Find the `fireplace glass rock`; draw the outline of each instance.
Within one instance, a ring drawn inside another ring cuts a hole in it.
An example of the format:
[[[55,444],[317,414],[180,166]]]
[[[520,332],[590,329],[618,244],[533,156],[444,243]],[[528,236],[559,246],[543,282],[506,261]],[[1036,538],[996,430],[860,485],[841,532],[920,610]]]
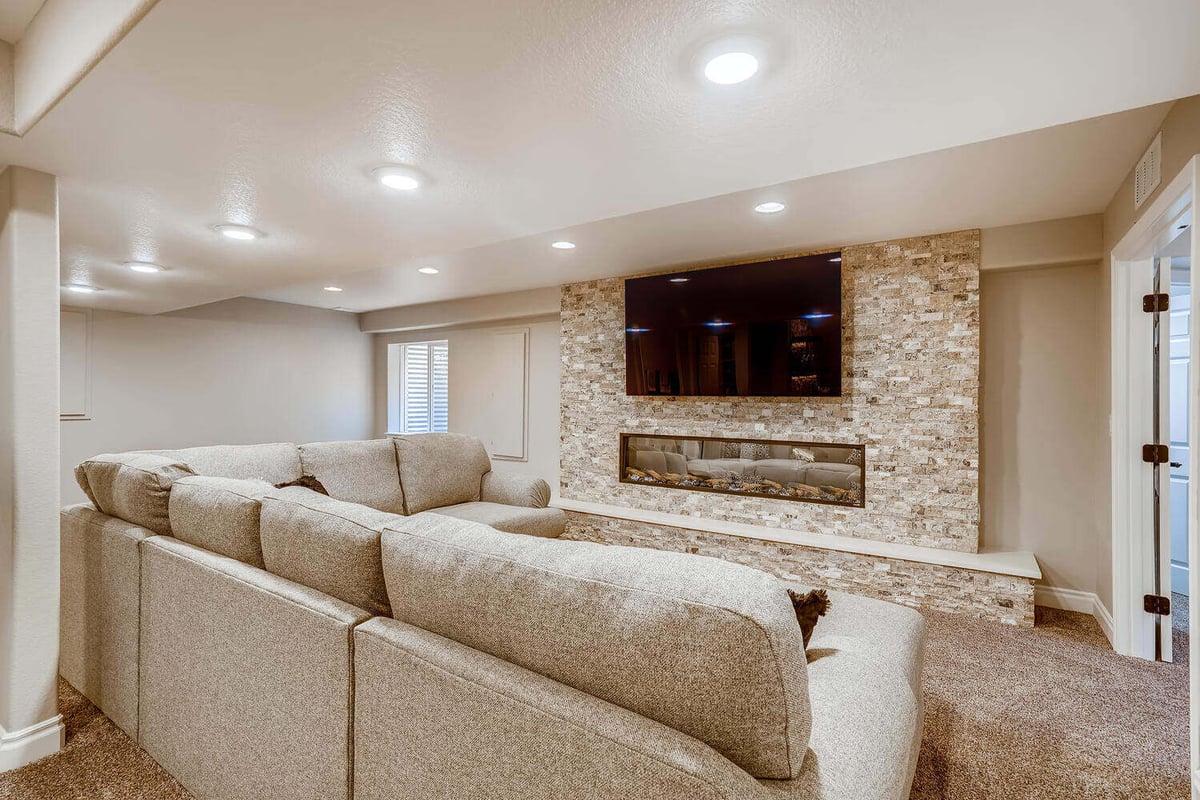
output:
[[[865,447],[858,445],[702,437],[680,437],[656,435],[621,434],[620,480],[625,483],[858,507],[864,506]]]

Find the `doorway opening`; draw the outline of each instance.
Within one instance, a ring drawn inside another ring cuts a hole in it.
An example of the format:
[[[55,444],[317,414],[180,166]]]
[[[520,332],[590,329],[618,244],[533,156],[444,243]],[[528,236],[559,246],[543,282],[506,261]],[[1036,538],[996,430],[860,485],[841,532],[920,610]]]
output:
[[[1187,634],[1190,605],[1188,527],[1188,492],[1190,484],[1190,457],[1189,398],[1191,383],[1191,259],[1187,229],[1177,226],[1178,234],[1161,252],[1161,267],[1169,276],[1169,323],[1167,329],[1169,371],[1168,382],[1169,483],[1169,594],[1171,601],[1171,625],[1172,657],[1176,658]]]
[[[1190,599],[1200,593],[1200,569],[1191,568],[1200,556],[1200,488],[1190,480],[1194,474],[1200,481],[1200,449],[1189,446],[1200,427],[1200,337],[1192,329],[1191,302],[1200,295],[1200,277],[1192,267],[1200,246],[1193,210],[1200,182],[1200,156],[1196,156],[1166,185],[1112,252],[1109,275],[1111,279],[1111,351],[1112,585],[1113,647],[1122,654],[1153,660],[1186,662],[1189,679],[1190,760],[1194,796],[1200,797],[1200,627],[1190,611]]]

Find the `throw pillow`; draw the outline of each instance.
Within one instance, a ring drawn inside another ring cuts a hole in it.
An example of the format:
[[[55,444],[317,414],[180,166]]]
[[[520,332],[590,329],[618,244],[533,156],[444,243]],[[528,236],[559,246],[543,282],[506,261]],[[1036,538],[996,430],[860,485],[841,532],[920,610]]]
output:
[[[275,488],[279,489],[291,487],[298,487],[305,488],[329,497],[329,493],[321,482],[311,475],[303,475],[299,478],[292,481],[276,484]]]
[[[807,648],[814,629],[819,617],[825,615],[829,607],[827,592],[821,589],[812,590],[802,595],[789,588],[787,592],[792,602],[798,622],[801,628],[804,645]]]
[[[793,447],[791,450],[791,458],[795,460],[799,460],[804,462],[811,463],[816,461],[816,457],[812,450],[800,447]]]
[[[721,442],[721,453],[720,458],[725,459],[735,459],[740,457],[741,443],[737,442]]]
[[[741,443],[740,447],[739,458],[754,460],[761,460],[770,458],[769,445],[762,443]]]

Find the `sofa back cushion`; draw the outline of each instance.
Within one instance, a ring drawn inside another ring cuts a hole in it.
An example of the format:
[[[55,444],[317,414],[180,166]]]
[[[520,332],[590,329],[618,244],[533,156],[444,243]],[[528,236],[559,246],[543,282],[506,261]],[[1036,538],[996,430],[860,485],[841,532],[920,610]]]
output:
[[[394,439],[406,513],[411,514],[440,507],[479,500],[482,476],[491,470],[490,460],[482,442],[476,437],[450,433],[432,433],[400,436]]]
[[[518,665],[672,727],[706,743],[756,777],[785,779],[797,776],[806,751],[811,724],[805,655],[801,633],[786,589],[776,578],[748,567],[694,555],[505,534],[476,523],[427,514],[407,518],[404,526],[383,533],[383,566],[393,617]]]
[[[170,457],[145,453],[100,454],[75,467],[75,477],[81,488],[92,502],[101,512],[165,535],[171,534],[169,516],[169,498],[172,485],[176,480],[195,474],[188,465]]]
[[[260,522],[260,536],[265,569],[275,574],[318,590],[377,615],[389,615],[390,611],[381,568],[380,533],[386,526],[404,524],[405,517],[342,501],[299,487],[272,490],[263,498]]]
[[[238,479],[254,479],[263,480],[275,485],[295,480],[301,476],[301,462],[296,445],[288,443],[273,443],[250,445],[224,445],[195,447],[176,450],[146,451],[153,454],[172,458],[189,466],[195,474]]]
[[[244,480],[206,476],[180,478],[173,484],[170,495],[169,512],[172,533],[177,538],[188,543],[259,568],[264,568],[260,539],[260,513],[262,497],[275,489],[271,484],[260,480]]]
[[[333,498],[364,505],[386,512],[404,514],[404,497],[398,473],[396,449],[390,438],[377,440],[312,443],[298,446],[303,474],[315,477]]]
[[[851,457],[858,452],[853,449],[841,447],[813,447],[809,448],[814,455],[815,461],[826,463],[847,463]]]

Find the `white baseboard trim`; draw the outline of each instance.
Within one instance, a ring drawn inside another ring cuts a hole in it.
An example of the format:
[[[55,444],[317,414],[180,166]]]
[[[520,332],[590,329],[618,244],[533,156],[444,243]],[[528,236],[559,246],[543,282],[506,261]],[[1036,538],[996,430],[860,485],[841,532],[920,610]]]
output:
[[[57,752],[62,748],[65,736],[65,728],[62,721],[62,714],[20,730],[9,733],[0,728],[0,773],[12,770]]]
[[[1057,609],[1090,614],[1095,618],[1111,645],[1114,637],[1114,622],[1110,612],[1104,605],[1096,593],[1041,585],[1035,585],[1035,604]]]

